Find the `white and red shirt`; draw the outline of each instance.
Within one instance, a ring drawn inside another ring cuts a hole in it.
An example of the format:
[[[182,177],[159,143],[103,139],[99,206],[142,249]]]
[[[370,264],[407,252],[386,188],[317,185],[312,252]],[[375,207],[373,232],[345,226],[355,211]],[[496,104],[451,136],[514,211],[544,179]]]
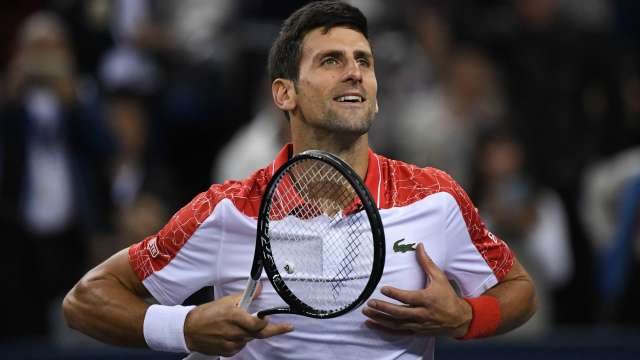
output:
[[[429,255],[465,297],[476,297],[492,287],[510,271],[515,258],[506,244],[487,230],[474,206],[462,188],[448,174],[433,168],[421,168],[384,157],[369,151],[368,169],[365,182],[379,209],[384,227],[386,242],[385,271],[377,288],[387,285],[410,290],[425,288],[426,277],[413,251],[402,251],[402,245],[423,243]],[[203,287],[214,285],[216,298],[243,291],[251,268],[256,238],[256,223],[260,202],[267,184],[275,171],[289,159],[293,146],[287,145],[282,149],[273,163],[241,181],[230,181],[212,186],[176,213],[162,230],[129,248],[130,265],[145,286],[159,303],[167,305],[181,304],[186,298]],[[295,326],[296,331],[267,339],[251,341],[234,359],[260,359],[289,358],[320,359],[334,358],[347,359],[433,359],[435,337],[394,335],[370,329],[364,325],[365,317],[358,308],[349,313],[333,319],[321,320],[294,315],[277,314],[270,317],[273,322],[287,321]],[[265,277],[261,295],[251,304],[250,312],[285,305]],[[389,300],[377,289],[372,297]]]

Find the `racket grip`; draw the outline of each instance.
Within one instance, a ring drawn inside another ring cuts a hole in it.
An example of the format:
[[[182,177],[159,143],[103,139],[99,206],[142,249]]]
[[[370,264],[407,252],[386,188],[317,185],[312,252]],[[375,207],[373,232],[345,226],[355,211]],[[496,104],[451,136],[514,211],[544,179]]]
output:
[[[252,301],[254,295],[258,284],[258,280],[254,280],[254,279],[250,277],[247,282],[247,284],[241,300],[238,304],[238,307],[240,307],[246,310],[249,306]]]
[[[258,280],[255,280],[250,277],[248,281],[242,297],[240,303],[239,301],[238,306],[246,310],[250,304],[255,293],[258,284]],[[205,355],[196,352],[192,352],[182,360],[200,360],[211,359],[214,357]]]

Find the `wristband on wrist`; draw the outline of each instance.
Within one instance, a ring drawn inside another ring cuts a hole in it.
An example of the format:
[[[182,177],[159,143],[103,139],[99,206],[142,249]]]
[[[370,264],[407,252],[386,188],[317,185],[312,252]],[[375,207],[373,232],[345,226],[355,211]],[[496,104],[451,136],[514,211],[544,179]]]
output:
[[[472,309],[472,319],[467,332],[464,336],[458,339],[463,340],[481,338],[490,336],[496,333],[498,327],[500,322],[500,309],[498,299],[492,296],[484,295],[476,298],[464,298],[470,305]]]
[[[159,351],[183,353],[189,353],[184,336],[184,325],[187,314],[196,306],[175,306],[151,305],[147,310],[145,315],[143,327],[143,332],[145,340],[150,349]]]

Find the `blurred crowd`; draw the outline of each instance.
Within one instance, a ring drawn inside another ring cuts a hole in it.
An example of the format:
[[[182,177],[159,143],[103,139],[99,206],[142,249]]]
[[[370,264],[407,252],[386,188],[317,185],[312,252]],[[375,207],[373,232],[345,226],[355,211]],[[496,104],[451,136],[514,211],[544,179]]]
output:
[[[298,0],[24,0],[0,4],[0,240],[3,252],[0,339],[54,336],[60,299],[81,275],[111,254],[157,231],[178,208],[214,182],[247,176],[255,169],[267,165],[288,137],[288,123],[273,106],[266,71],[266,55],[283,19],[306,1]],[[634,302],[640,298],[640,26],[640,2],[628,0],[350,0],[368,16],[379,85],[380,110],[370,137],[374,151],[415,164],[442,168],[464,185],[490,228],[509,243],[536,281],[541,307],[536,317],[520,332],[538,336],[563,325],[640,326],[640,310]]]

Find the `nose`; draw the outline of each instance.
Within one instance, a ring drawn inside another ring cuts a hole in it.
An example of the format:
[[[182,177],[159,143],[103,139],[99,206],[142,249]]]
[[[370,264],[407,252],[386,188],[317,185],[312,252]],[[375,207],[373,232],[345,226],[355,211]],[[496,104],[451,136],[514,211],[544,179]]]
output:
[[[362,71],[360,67],[360,65],[357,60],[353,59],[354,60],[349,61],[347,66],[345,70],[345,77],[344,81],[358,82],[362,82]]]

